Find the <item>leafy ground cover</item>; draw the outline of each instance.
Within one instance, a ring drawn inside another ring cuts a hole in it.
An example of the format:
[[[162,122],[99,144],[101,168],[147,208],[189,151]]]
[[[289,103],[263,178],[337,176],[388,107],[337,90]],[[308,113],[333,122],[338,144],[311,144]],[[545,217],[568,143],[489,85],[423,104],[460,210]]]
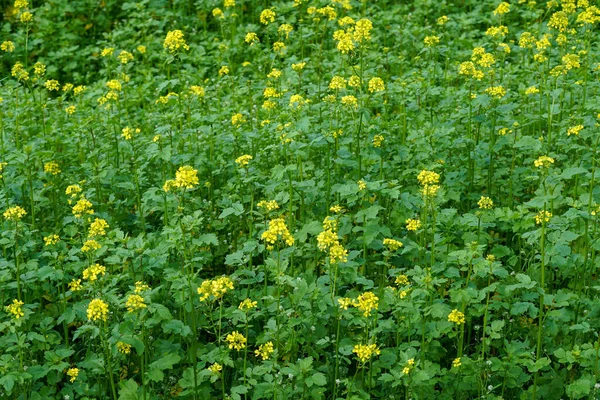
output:
[[[8,399],[435,399],[596,399],[599,392],[600,318],[598,272],[600,193],[597,182],[600,103],[598,40],[600,9],[589,0],[447,1],[270,0],[99,1],[2,1],[2,79],[0,83],[0,246],[0,397]]]

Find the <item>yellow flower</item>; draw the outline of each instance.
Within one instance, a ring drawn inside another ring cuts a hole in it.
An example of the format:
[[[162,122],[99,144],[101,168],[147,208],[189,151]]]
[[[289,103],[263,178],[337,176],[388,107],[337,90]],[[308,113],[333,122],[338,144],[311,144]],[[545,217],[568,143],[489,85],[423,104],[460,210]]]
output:
[[[149,285],[148,285],[142,281],[138,281],[135,283],[135,287],[134,292],[137,293],[141,293],[145,291],[150,289]]]
[[[222,365],[218,363],[215,363],[206,369],[208,370],[214,374],[219,374],[222,370]]]
[[[60,88],[59,82],[56,80],[47,80],[44,84],[45,87],[50,91],[58,91]]]
[[[25,69],[22,63],[18,62],[14,64],[14,65],[11,69],[11,75],[16,78],[17,78],[18,81],[27,81],[29,78],[29,74]]]
[[[239,113],[237,113],[232,115],[231,120],[232,125],[235,126],[239,125],[245,122],[246,120],[243,114]]]
[[[534,86],[530,86],[532,87],[527,88],[525,92],[526,95],[531,95],[536,94],[540,92],[538,88]]]
[[[331,80],[328,87],[333,90],[338,90],[346,88],[347,83],[345,79],[343,77],[339,76],[334,76]]]
[[[448,22],[449,18],[446,16],[442,16],[437,19],[437,25],[441,25],[440,26],[444,25]]]
[[[261,200],[261,201],[257,203],[257,207],[262,208],[269,212],[280,208],[276,200],[272,200],[268,201],[264,200]]]
[[[146,305],[143,297],[137,294],[133,294],[128,296],[126,303],[126,307],[127,309],[130,313],[143,309],[147,307],[147,305]]]
[[[426,170],[423,170],[418,174],[417,178],[420,184],[424,186],[425,185],[439,184],[440,176],[437,172]]]
[[[357,183],[360,191],[362,191],[366,189],[367,187],[367,183],[363,180],[358,180]],[[374,146],[377,147],[376,144],[375,139],[377,138],[374,138]],[[336,211],[332,211],[330,207],[330,211],[334,212]],[[381,144],[382,143],[379,143],[379,147]],[[383,140],[383,137],[380,138]],[[338,207],[342,208],[339,206],[338,206]]]
[[[380,351],[376,344],[365,345],[359,344],[353,347],[353,353],[355,353],[361,362],[364,363],[371,359],[372,355],[379,355]]]
[[[424,39],[424,43],[426,47],[433,47],[439,43],[440,41],[439,37],[437,36],[426,36]]]
[[[126,354],[130,354],[131,350],[131,345],[120,341],[118,342],[117,343],[117,349],[119,353]]]
[[[36,62],[36,64],[34,64],[34,71],[35,75],[39,76],[43,76],[44,75],[46,70],[46,66],[40,62]]]
[[[377,310],[379,298],[371,292],[365,292],[357,297],[357,299],[353,300],[353,306],[357,308],[363,312],[363,316],[366,317],[370,316],[373,310]]]
[[[276,16],[275,12],[270,9],[266,9],[261,12],[260,17],[260,22],[265,25],[267,25],[270,23],[274,22],[275,16]]]
[[[406,229],[409,231],[417,231],[421,226],[422,225],[420,220],[418,219],[408,219],[406,222]]]
[[[549,211],[542,210],[535,216],[535,220],[536,224],[541,225],[550,221],[551,217],[553,216],[552,213],[548,212]]]
[[[267,77],[273,79],[278,79],[282,75],[281,71],[275,68],[273,68],[269,74],[268,73]]]
[[[263,361],[269,359],[273,352],[274,352],[274,348],[273,343],[269,341],[269,342],[259,346],[259,347],[256,351],[255,349],[255,354],[257,357],[261,357]]]
[[[385,90],[385,86],[383,81],[381,78],[377,77],[372,77],[368,83],[368,88],[369,92],[373,93],[374,92],[379,92]]]
[[[163,44],[163,47],[168,50],[171,54],[175,53],[181,49],[189,50],[189,46],[186,43],[183,32],[180,30],[174,30],[168,32]]]
[[[508,29],[505,25],[502,25],[498,26],[494,26],[490,27],[486,30],[485,34],[493,38],[506,36],[508,33]]]
[[[509,12],[510,10],[510,4],[506,2],[501,2],[498,6],[494,11],[493,14],[496,15],[503,15]]]
[[[244,349],[246,346],[247,339],[240,333],[236,331],[234,331],[226,336],[226,342],[228,343],[228,347],[231,349],[235,348],[237,351]]]
[[[10,314],[12,314],[15,319],[18,319],[24,316],[24,313],[22,307],[24,303],[18,299],[14,299],[10,305],[4,307],[6,312]]]
[[[114,91],[121,91],[122,89],[122,85],[120,81],[115,79],[114,79],[106,82],[106,86],[110,89]]]
[[[3,214],[4,218],[10,221],[16,221],[14,222],[21,220],[27,213],[22,207],[18,206],[14,206],[5,210]]]
[[[358,101],[356,97],[352,95],[346,95],[348,96],[343,96],[341,100],[342,104],[356,109],[358,106]]]
[[[223,6],[226,8],[230,8],[235,6],[236,5],[235,0],[224,0],[224,2]]]
[[[81,218],[85,214],[93,214],[94,212],[92,203],[88,201],[85,197],[81,197],[72,209],[72,211],[73,215],[77,218]],[[70,188],[67,188],[67,192],[68,190]],[[67,194],[69,194],[68,191]]]
[[[252,301],[251,299],[247,298],[241,302],[238,308],[241,310],[246,312],[257,306],[257,301]]]
[[[384,140],[384,138],[383,136],[378,134],[379,135],[375,135],[373,139],[373,146],[376,148],[382,147],[381,146]]]
[[[343,31],[344,30],[339,30],[334,33],[333,37],[337,42],[337,48],[343,55],[353,50],[355,46],[353,41],[353,37],[352,33]]]
[[[82,252],[85,253],[93,251],[98,250],[102,247],[97,241],[93,240],[89,240],[85,241],[81,249]]]
[[[490,87],[486,89],[485,88],[485,93],[497,99],[500,99],[505,96],[507,92],[505,88],[502,86],[493,86],[495,87]]]
[[[383,240],[383,244],[388,247],[390,251],[395,251],[402,247],[403,247],[403,243],[397,240],[388,238],[386,238]]]
[[[106,268],[105,267],[97,263],[87,268],[83,271],[83,279],[88,280],[91,282],[93,282],[97,280],[99,275],[100,276],[104,276],[106,272]]]
[[[198,171],[190,166],[182,166],[176,171],[176,176],[174,181],[174,187],[182,189],[191,189],[199,184]]]
[[[126,127],[122,129],[122,133],[121,136],[126,140],[131,140],[133,136],[133,133],[139,133],[142,131],[138,128],[134,128]]]
[[[461,312],[456,309],[454,309],[448,316],[448,321],[454,323],[458,325],[466,323],[465,322],[465,318],[464,313]]]
[[[97,236],[104,236],[106,233],[105,229],[109,228],[109,227],[108,223],[103,219],[97,218],[92,223],[90,226],[89,230],[88,237],[93,238]]]
[[[71,377],[70,378],[70,382],[73,383],[76,379],[79,373],[79,369],[77,368],[69,368],[67,371],[67,376]]]
[[[219,19],[224,18],[224,16],[223,12],[220,8],[216,8],[212,10],[212,13],[213,17]]]
[[[4,41],[0,46],[0,50],[7,52],[13,52],[15,49],[14,43],[11,41]]]
[[[573,135],[578,136],[581,131],[583,130],[584,126],[580,124],[580,125],[573,126],[568,129],[567,134],[569,136]]]
[[[114,52],[114,48],[112,47],[107,47],[109,48],[104,48],[101,52],[101,56],[104,57],[112,56],[113,52]]]
[[[126,64],[134,59],[134,55],[129,52],[124,50],[122,50],[117,57],[122,64]]]
[[[69,284],[69,290],[73,291],[74,292],[82,290],[81,281],[81,279],[73,279]]]
[[[51,161],[44,164],[44,172],[48,173],[52,175],[58,175],[61,171],[59,165],[56,161]]]
[[[89,304],[87,308],[87,316],[88,320],[95,321],[100,320],[107,321],[109,308],[107,303],[100,299],[93,299]]]
[[[343,297],[345,298],[341,298],[337,299],[340,309],[345,310],[347,310],[351,305],[352,307],[352,299]]]
[[[410,284],[409,280],[407,276],[403,274],[396,276],[395,283],[399,286],[405,286]]]
[[[286,36],[286,40],[287,39],[289,38],[289,34],[293,29],[292,25],[284,23],[285,24],[280,25],[278,29],[278,33],[287,35]]]
[[[235,163],[239,165],[237,166],[244,167],[246,166],[250,163],[248,162],[254,158],[250,155],[243,155],[237,158],[236,157]]]
[[[56,234],[52,234],[43,238],[46,247],[47,246],[54,245],[60,241],[60,237]]]
[[[460,358],[455,358],[452,363],[452,367],[454,368],[458,368],[462,365],[461,360]]]
[[[33,17],[32,13],[28,11],[24,11],[20,16],[20,22],[23,23],[28,23],[32,21]]]
[[[297,72],[301,72],[304,68],[306,66],[306,62],[301,62],[299,63],[293,63],[292,65],[292,69]]]
[[[371,39],[370,34],[373,27],[371,20],[363,19],[357,21],[355,25],[354,30],[353,37],[356,42],[366,41]]]
[[[251,46],[260,41],[256,33],[254,32],[248,32],[245,37],[245,42],[251,45]]]
[[[210,300],[217,300],[223,297],[228,291],[232,291],[234,288],[233,281],[228,277],[221,277],[211,280],[207,280],[203,281],[201,285],[197,290],[197,292],[200,296],[200,301],[205,301],[211,297],[214,297]]]
[[[479,199],[478,204],[479,208],[484,209],[492,209],[493,207],[493,202],[491,198],[485,196],[481,196],[480,201]]]
[[[550,18],[548,23],[548,27],[553,28],[561,32],[566,32],[569,22],[567,13],[564,11],[558,11],[553,14]]]
[[[76,106],[74,105],[72,105],[65,108],[65,112],[70,115],[74,114],[76,110]]]
[[[145,54],[147,50],[146,46],[142,45],[138,45],[137,48],[136,48],[139,53],[144,54]]]
[[[553,164],[555,160],[553,158],[546,156],[540,156],[539,158],[534,161],[534,166],[538,168],[548,168]]]
[[[282,240],[287,246],[292,246],[294,243],[294,238],[290,233],[287,227],[283,218],[277,218],[269,221],[269,225],[268,229],[263,232],[260,238],[265,241],[268,249],[272,248],[278,240]]]
[[[75,87],[73,91],[76,96],[84,92],[87,88],[87,87],[83,85],[78,85],[80,86]]]
[[[295,94],[290,97],[289,104],[290,107],[294,107],[299,108],[304,105],[308,103],[309,101],[305,99],[300,95],[296,94]]]

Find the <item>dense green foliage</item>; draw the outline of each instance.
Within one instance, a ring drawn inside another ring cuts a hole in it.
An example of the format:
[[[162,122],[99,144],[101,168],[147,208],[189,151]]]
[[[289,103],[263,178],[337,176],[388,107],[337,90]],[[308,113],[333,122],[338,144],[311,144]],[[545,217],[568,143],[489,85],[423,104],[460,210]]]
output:
[[[0,120],[0,398],[7,399],[353,399],[583,399],[600,395],[600,308],[598,294],[600,192],[597,175],[600,105],[598,30],[600,11],[590,0],[500,2],[496,1],[222,0],[117,2],[4,0],[1,45]]]

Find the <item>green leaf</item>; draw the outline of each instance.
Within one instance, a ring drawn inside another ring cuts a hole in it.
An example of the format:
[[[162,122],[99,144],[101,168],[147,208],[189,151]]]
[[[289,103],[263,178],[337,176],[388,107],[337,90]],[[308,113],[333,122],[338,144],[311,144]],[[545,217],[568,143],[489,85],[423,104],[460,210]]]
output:
[[[324,374],[318,372],[312,375],[312,380],[315,385],[320,386],[324,386],[327,384],[327,380]]]
[[[119,400],[139,400],[141,397],[137,394],[139,386],[132,378],[128,380],[120,383],[121,386],[119,390]]]

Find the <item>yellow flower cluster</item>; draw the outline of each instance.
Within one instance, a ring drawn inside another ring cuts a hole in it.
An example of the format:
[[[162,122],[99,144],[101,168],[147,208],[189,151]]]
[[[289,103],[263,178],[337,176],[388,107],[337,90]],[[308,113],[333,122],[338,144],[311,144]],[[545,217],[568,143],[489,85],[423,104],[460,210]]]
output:
[[[233,281],[228,277],[220,277],[215,279],[203,281],[201,285],[197,290],[197,292],[200,296],[200,301],[205,301],[212,297],[211,301],[212,300],[216,300],[221,298],[229,291],[234,289]]]
[[[4,218],[7,220],[12,221],[20,221],[27,213],[22,207],[18,206],[14,206],[5,210],[3,214]]]
[[[117,343],[117,349],[119,353],[126,354],[130,354],[131,350],[131,345],[128,344],[120,341],[118,342]]]
[[[454,308],[448,316],[448,321],[454,323],[458,325],[466,323],[465,322],[465,317],[464,313],[461,312]]]
[[[539,158],[534,161],[534,166],[538,168],[548,168],[553,164],[555,160],[552,158],[548,156],[540,156]]]
[[[248,162],[254,158],[250,155],[243,155],[237,158],[236,157],[235,163],[239,165],[237,166],[244,167],[246,166],[250,163]]]
[[[145,291],[150,289],[149,285],[148,285],[142,281],[137,281],[135,284],[134,292],[137,293],[141,293]]]
[[[406,365],[402,370],[403,374],[408,375],[414,367],[415,363],[414,358],[412,358],[408,360]]]
[[[375,294],[371,292],[365,292],[357,297],[351,304],[358,309],[363,312],[363,316],[366,317],[370,316],[372,311],[378,309],[379,302],[379,298]]]
[[[181,166],[176,173],[176,176],[174,180],[167,180],[163,186],[163,191],[168,192],[174,189],[189,189],[193,188],[199,184],[198,174],[197,176],[198,171],[190,166]]]
[[[478,204],[479,208],[484,209],[492,209],[494,204],[491,198],[485,196],[481,196],[480,201],[479,199]]]
[[[126,127],[122,129],[122,133],[121,136],[126,140],[131,140],[133,136],[134,133],[139,133],[142,131],[138,128],[134,128]]]
[[[317,237],[317,243],[319,250],[329,253],[329,260],[331,264],[347,261],[347,251],[340,243],[337,232],[337,219],[330,217],[326,217],[323,223],[323,230]]]
[[[494,15],[503,15],[509,12],[510,10],[510,4],[506,2],[501,2],[498,6],[493,12]]]
[[[98,278],[98,276],[104,276],[106,273],[106,269],[105,267],[97,263],[87,268],[83,271],[83,279],[92,282],[96,281]]]
[[[455,358],[452,363],[452,367],[454,368],[458,368],[462,365],[460,357],[459,358]]]
[[[268,200],[270,201],[265,200],[261,200],[261,201],[257,203],[257,207],[264,209],[269,212],[280,208],[276,200]]]
[[[490,87],[485,89],[485,93],[492,97],[496,99],[500,99],[504,97],[505,96],[507,92],[505,88],[504,87],[499,85],[500,86],[496,86]]]
[[[395,283],[399,286],[405,286],[410,284],[410,282],[407,275],[403,274],[396,276]]]
[[[439,185],[440,175],[433,171],[423,170],[418,174],[417,178],[422,187],[420,192],[426,197],[432,197],[436,195],[440,187]]]
[[[84,197],[83,197],[73,206],[72,211],[73,215],[77,218],[81,218],[86,214],[93,214],[94,212],[92,203],[89,201]],[[69,188],[68,187],[67,190],[67,195],[69,190]]]
[[[374,136],[373,141],[373,146],[376,148],[380,148],[383,143],[385,139],[383,136],[383,135],[378,134]]]
[[[69,368],[67,371],[67,376],[71,377],[69,378],[70,382],[73,383],[76,379],[77,378],[79,373],[79,369],[77,368]]]
[[[183,32],[180,30],[176,30],[168,32],[163,44],[163,47],[168,50],[171,54],[175,53],[181,49],[189,50],[189,46],[186,43]]]
[[[89,304],[87,308],[87,316],[88,320],[95,321],[100,320],[107,321],[109,308],[107,303],[100,299],[93,299]]]
[[[359,344],[354,346],[352,352],[356,354],[359,360],[363,363],[367,362],[374,355],[378,355],[381,353],[379,349],[376,344],[372,344],[366,345]]]
[[[272,250],[276,242],[280,239],[288,246],[292,246],[294,243],[294,238],[290,233],[287,227],[283,218],[277,218],[269,221],[269,228],[262,233],[261,238],[263,240],[267,243],[267,249]]]
[[[10,314],[12,314],[15,319],[18,319],[24,316],[24,313],[22,307],[24,304],[23,302],[17,299],[14,299],[10,305],[4,307],[6,312]]]
[[[56,161],[51,161],[44,164],[44,172],[48,173],[52,175],[58,175],[61,171],[59,165]]]
[[[92,239],[93,240],[89,240],[85,241],[81,249],[82,252],[85,253],[93,251],[98,250],[102,247],[98,242]]]
[[[542,210],[535,216],[535,220],[536,224],[540,225],[545,223],[549,222],[552,216],[553,216],[551,212],[543,210]]]
[[[385,238],[383,241],[383,244],[388,247],[389,250],[391,251],[395,251],[397,250],[403,246],[403,243],[397,240],[389,238]]]
[[[29,74],[25,69],[23,64],[17,61],[11,69],[11,75],[16,78],[17,78],[18,81],[25,81],[29,80]]]
[[[424,43],[426,47],[433,47],[438,44],[439,44],[440,40],[441,39],[437,36],[426,36],[424,39]]]
[[[422,225],[420,220],[418,219],[408,219],[406,222],[406,229],[409,231],[417,231],[421,226]]]
[[[495,57],[490,53],[486,52],[485,48],[481,47],[477,47],[472,50],[471,60],[480,66],[486,68],[490,68],[496,61]]]
[[[532,95],[536,94],[540,92],[538,88],[534,86],[530,86],[532,87],[527,88],[525,92],[526,95]]]
[[[107,222],[103,219],[99,218],[96,218],[91,224],[89,230],[88,236],[89,238],[93,238],[98,236],[102,236],[106,235],[106,231],[105,230],[110,227],[109,226]]]
[[[240,304],[238,308],[241,310],[246,312],[256,307],[257,307],[257,301],[252,301],[251,299],[247,298],[240,303]]]
[[[346,95],[348,96],[343,96],[341,99],[341,103],[346,106],[354,109],[358,108],[358,100],[355,96],[351,95]]]
[[[122,64],[126,64],[131,61],[133,61],[134,57],[132,53],[128,52],[129,51],[122,50],[117,57]]]
[[[211,373],[215,374],[219,374],[222,370],[222,365],[218,363],[215,363],[213,364],[207,368]]]
[[[146,305],[143,297],[137,294],[133,294],[128,296],[126,303],[126,307],[127,309],[130,313],[143,309],[147,307],[147,305]]]
[[[13,52],[15,49],[14,43],[11,41],[4,41],[0,46],[0,50],[7,52]]]
[[[257,42],[259,42],[259,39],[256,33],[254,32],[248,32],[245,37],[245,42],[251,45],[251,46],[255,44]]]
[[[380,92],[385,90],[385,86],[383,80],[378,77],[374,77],[369,80],[368,84],[368,88],[369,92],[373,93],[374,92]]]
[[[69,290],[73,291],[74,292],[81,290],[82,290],[81,281],[81,279],[73,279],[69,284]]]
[[[259,18],[261,23],[265,25],[267,25],[270,23],[274,22],[275,18],[276,15],[274,11],[270,9],[266,9],[261,12],[261,13]]]
[[[231,349],[241,350],[245,348],[246,346],[247,339],[240,333],[236,331],[234,331],[226,336],[226,342],[228,343],[228,347]]]
[[[203,87],[195,85],[191,85],[190,88],[191,93],[199,97],[204,97],[205,95],[205,90]]]
[[[256,351],[255,349],[255,354],[257,357],[261,357],[263,361],[269,359],[273,352],[274,352],[274,348],[273,343],[270,341],[260,346],[259,347]]]
[[[581,131],[583,130],[584,126],[580,124],[569,128],[567,132],[568,137],[569,136],[574,135],[578,136]]]
[[[473,79],[481,80],[484,76],[484,75],[483,71],[477,69],[472,61],[467,61],[462,63],[461,63],[459,67],[459,75],[469,76],[475,78]]]
[[[56,234],[52,234],[43,238],[46,247],[47,246],[54,245],[60,241],[60,237]]]

